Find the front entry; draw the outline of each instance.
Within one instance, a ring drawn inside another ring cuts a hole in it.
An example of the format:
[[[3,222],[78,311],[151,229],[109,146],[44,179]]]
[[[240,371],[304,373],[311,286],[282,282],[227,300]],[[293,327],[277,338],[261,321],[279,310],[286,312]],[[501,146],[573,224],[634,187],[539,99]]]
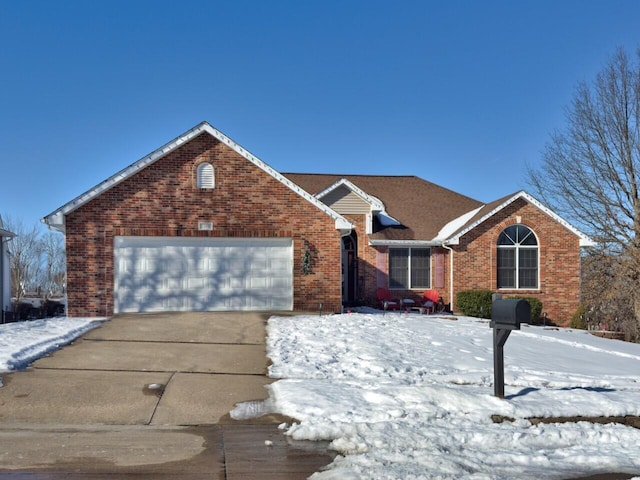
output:
[[[357,237],[354,231],[349,236],[343,237],[342,242],[342,299],[343,305],[353,305],[357,298],[357,250]]]

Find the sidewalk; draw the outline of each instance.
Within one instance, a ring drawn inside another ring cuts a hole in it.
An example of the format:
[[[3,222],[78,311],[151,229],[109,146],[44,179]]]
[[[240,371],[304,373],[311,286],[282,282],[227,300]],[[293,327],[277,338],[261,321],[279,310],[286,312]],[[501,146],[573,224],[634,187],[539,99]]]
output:
[[[3,374],[4,387],[0,388],[0,478],[79,478],[99,479],[103,478],[266,479],[303,479],[330,463],[333,457],[321,443],[290,444],[278,428],[285,419],[275,415],[244,422],[230,420],[229,413],[236,403],[267,398],[265,385],[273,381],[266,377],[267,361],[264,348],[266,313],[186,313],[182,314],[119,315],[74,343],[37,362],[25,371]]]

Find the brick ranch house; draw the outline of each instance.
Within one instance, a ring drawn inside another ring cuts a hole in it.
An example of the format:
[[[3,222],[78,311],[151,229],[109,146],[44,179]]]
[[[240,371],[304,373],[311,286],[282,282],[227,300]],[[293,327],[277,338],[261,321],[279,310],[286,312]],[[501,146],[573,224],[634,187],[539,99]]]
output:
[[[73,316],[109,316],[123,312],[250,310],[309,310],[340,311],[343,305],[365,302],[375,306],[378,287],[388,288],[394,296],[418,299],[426,289],[437,289],[445,303],[453,303],[457,291],[482,288],[541,299],[549,320],[565,324],[578,306],[580,282],[580,248],[591,243],[588,238],[524,191],[485,204],[414,176],[335,175],[279,173],[207,123],[203,122],[54,211],[42,221],[66,235],[68,315]]]

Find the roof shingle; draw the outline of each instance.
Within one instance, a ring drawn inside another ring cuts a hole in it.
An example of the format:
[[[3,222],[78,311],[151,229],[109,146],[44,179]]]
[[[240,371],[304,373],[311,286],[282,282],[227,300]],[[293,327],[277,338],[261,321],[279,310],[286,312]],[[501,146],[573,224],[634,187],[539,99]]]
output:
[[[400,222],[403,226],[383,226],[378,223],[374,226],[374,233],[369,236],[373,240],[417,240],[428,241],[434,239],[446,224],[466,213],[481,207],[483,203],[415,176],[348,175],[324,174],[282,173],[284,176],[311,194],[316,195],[342,179],[346,179],[368,194],[378,198],[384,203],[387,213]]]

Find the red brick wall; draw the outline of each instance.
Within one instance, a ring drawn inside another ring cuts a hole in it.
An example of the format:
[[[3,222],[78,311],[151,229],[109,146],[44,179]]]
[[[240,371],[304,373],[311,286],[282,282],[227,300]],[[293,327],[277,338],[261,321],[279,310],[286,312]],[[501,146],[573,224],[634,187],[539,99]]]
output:
[[[109,316],[113,314],[114,261],[113,254],[114,235],[133,235],[245,237],[285,237],[294,239],[294,310],[317,310],[319,301],[323,301],[325,311],[339,311],[341,306],[340,236],[332,219],[259,168],[205,132],[69,214],[66,219],[69,316]],[[196,166],[206,160],[215,168],[215,188],[210,190],[196,189]],[[311,274],[302,274],[303,253],[306,242],[312,253]],[[215,228],[210,232],[198,231],[198,221],[212,221]]]
[[[367,246],[364,255],[364,262],[367,266],[367,290],[364,297],[369,305],[377,305],[376,293],[379,286],[388,288],[388,258],[389,246],[377,246],[375,247]],[[431,289],[436,290],[442,297],[445,304],[449,304],[449,259],[445,249],[438,247],[431,247]],[[421,301],[426,288],[417,288],[419,289],[403,290],[394,289],[390,292],[394,298],[411,299],[415,301]],[[443,270],[441,274],[444,282],[441,288],[436,283],[436,255],[443,255]],[[378,256],[382,257],[380,264],[381,270],[375,267],[378,263]],[[378,277],[383,281],[378,285]]]
[[[459,245],[454,248],[455,293],[463,290],[486,289],[497,291],[497,270],[496,257],[498,236],[507,226],[515,224],[519,215],[522,224],[530,228],[537,236],[540,251],[539,280],[539,289],[531,290],[498,290],[506,296],[522,296],[539,298],[547,315],[548,320],[560,325],[567,325],[579,304],[580,272],[580,255],[579,238],[565,227],[525,200],[519,199],[473,230],[462,237]]]
[[[450,298],[450,254],[448,250],[438,247],[431,247],[431,278],[432,288],[438,291],[443,298],[444,303],[455,303],[455,295],[461,290],[486,289],[502,293],[506,296],[524,296],[539,298],[549,321],[566,326],[579,304],[580,274],[580,250],[578,237],[570,231],[537,208],[524,200],[518,200],[461,238],[460,244],[454,247],[454,299]],[[498,235],[508,226],[516,223],[518,215],[521,223],[532,229],[538,238],[540,253],[539,278],[539,288],[534,290],[498,290],[496,256]],[[378,252],[385,257],[384,265],[388,269],[387,248],[366,246],[359,252],[361,264],[366,267],[364,298],[372,305],[376,304],[376,256]],[[443,254],[443,287],[436,287],[436,258],[438,254]],[[407,291],[392,291],[393,297],[418,299],[424,293],[422,289]]]

